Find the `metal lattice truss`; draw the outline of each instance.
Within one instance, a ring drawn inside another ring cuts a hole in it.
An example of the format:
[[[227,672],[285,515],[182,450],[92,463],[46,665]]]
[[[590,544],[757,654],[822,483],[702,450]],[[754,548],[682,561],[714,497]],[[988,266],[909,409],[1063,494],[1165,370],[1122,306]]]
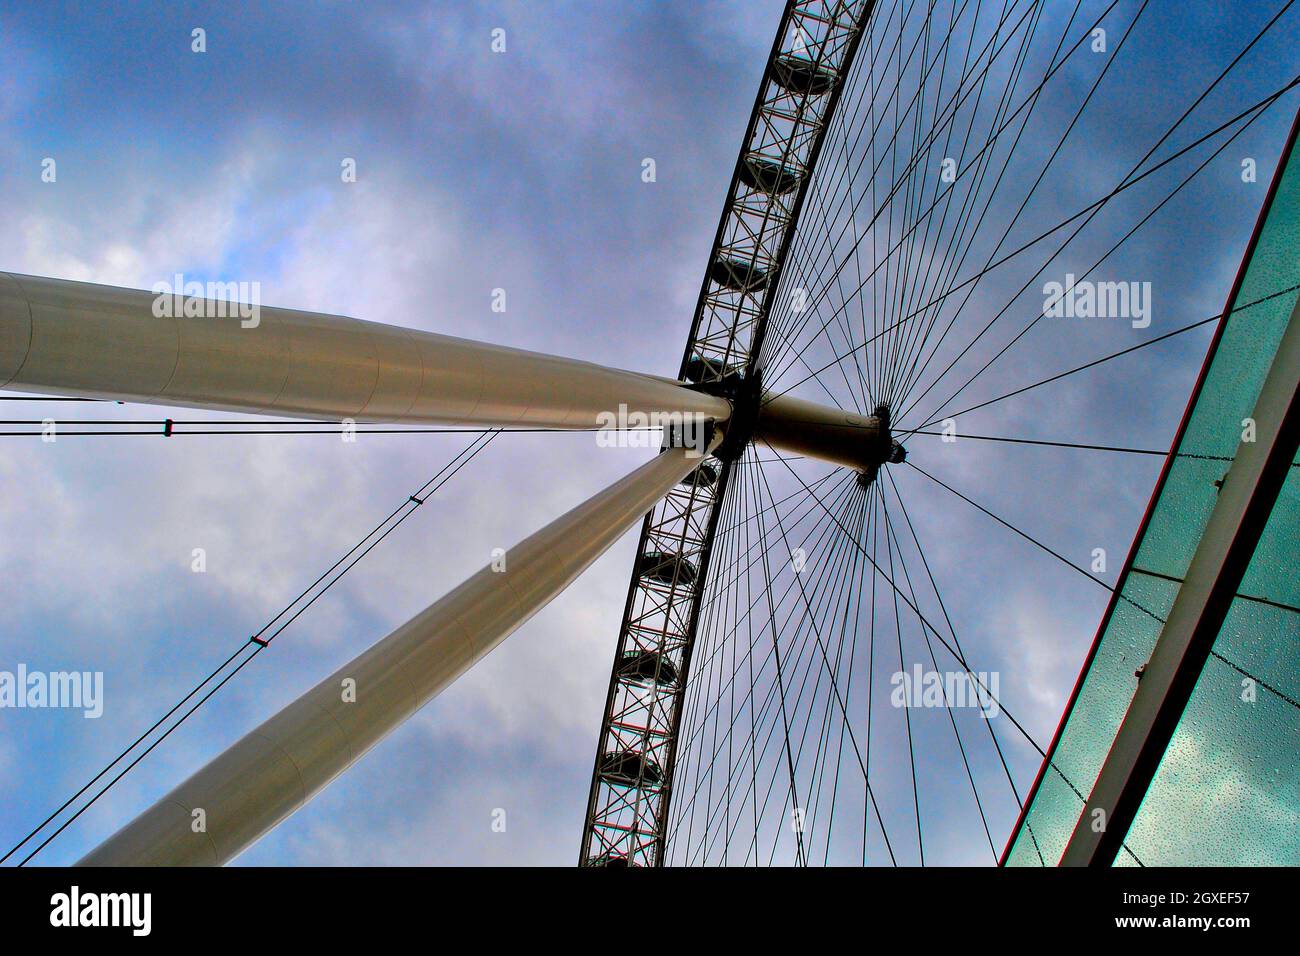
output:
[[[875,4],[873,0],[808,0],[788,3],[749,124],[707,270],[679,378],[723,393],[740,378],[754,382],[766,321],[818,153],[856,49]],[[691,477],[671,491],[644,522],[618,644],[596,757],[580,860],[585,865],[655,865],[662,862],[676,744],[696,628],[718,516],[731,473],[731,458],[708,457]]]
[[[778,390],[788,357],[764,369],[776,345],[789,354],[799,330],[783,323],[799,292],[790,281],[804,264],[792,245],[819,156],[876,6],[875,0],[789,0],[769,56],[715,239],[678,379],[342,316],[183,295],[0,272],[0,390],[331,422],[418,423],[487,432],[625,429],[636,415],[674,420],[661,453],[514,545],[507,565],[483,567],[272,714],[138,814],[80,861],[88,866],[223,865],[293,813],[546,606],[640,520],[642,529],[620,632],[589,796],[580,863],[609,866],[664,864],[670,815],[691,808],[688,748],[678,751],[686,694],[700,624],[722,642],[706,597],[715,539],[731,540],[732,514],[745,508],[751,443],[852,469],[861,488],[871,488],[882,464],[904,461],[892,431],[921,396],[893,415],[896,377],[871,415],[817,404]],[[1087,802],[1109,810],[1108,820],[1132,819],[1159,760],[1205,659],[1296,449],[1295,372],[1300,356],[1295,317],[1260,394],[1258,451],[1238,451],[1213,514],[1111,753]],[[1097,837],[1080,824],[1065,862],[1108,862],[1128,825]],[[230,667],[218,688],[270,643],[255,635],[191,695]],[[907,732],[918,859],[925,859],[910,721]],[[765,564],[778,692],[784,708],[770,572]],[[840,222],[837,212],[801,226],[815,242]],[[951,487],[947,489],[1045,551],[1050,549]],[[785,736],[790,798],[798,796],[788,727]],[[992,851],[992,837],[969,763],[965,768]],[[990,439],[1089,449],[1097,445],[985,436]],[[1036,384],[1044,384],[1131,352],[1140,344]],[[890,358],[892,376],[908,359],[905,339]],[[711,570],[721,582],[740,569],[742,558]],[[857,535],[842,527],[847,543],[876,565]],[[898,547],[882,499],[887,548]],[[680,755],[682,797],[674,802],[674,772]],[[767,548],[768,530],[760,520],[756,547]],[[825,661],[836,699],[837,662]],[[806,491],[837,524],[836,514],[808,487]],[[910,291],[927,295],[928,271]],[[609,415],[627,409],[626,422],[611,426]],[[932,10],[913,4],[927,28]],[[1009,72],[1004,105],[1020,72]],[[863,862],[869,821],[863,802]],[[891,573],[875,568],[901,598]],[[902,633],[894,600],[901,666]],[[796,834],[797,861],[807,860]]]
[[[738,159],[698,304],[683,366],[683,378],[693,357],[706,359],[700,381],[720,380],[727,372],[743,370],[757,353],[771,301],[822,139],[863,29],[876,0],[811,0],[788,3]]]
[[[873,3],[869,0],[806,0],[787,7],[735,174],[678,381],[582,361],[328,314],[260,306],[251,325],[226,301],[0,272],[0,389],[326,421],[409,422],[465,427],[606,430],[610,409],[677,417],[662,453],[512,547],[508,568],[486,566],[276,712],[134,818],[80,862],[89,865],[219,865],[232,859],[306,802],[559,594],[640,519],[645,522],[622,627],[590,799],[584,862],[660,863],[680,716],[711,548],[733,463],[751,440],[862,471],[878,465],[889,434],[878,418],[853,416],[789,396],[762,397],[758,363],[765,323],[824,132]],[[268,644],[255,637],[230,662],[238,669]],[[207,828],[196,833],[190,820],[201,809]]]

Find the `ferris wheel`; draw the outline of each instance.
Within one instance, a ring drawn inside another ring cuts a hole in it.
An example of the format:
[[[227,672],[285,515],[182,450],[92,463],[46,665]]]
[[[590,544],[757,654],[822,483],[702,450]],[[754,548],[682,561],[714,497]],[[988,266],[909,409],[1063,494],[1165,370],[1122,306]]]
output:
[[[1154,262],[1149,238],[1174,211],[1239,175],[1243,137],[1294,112],[1295,64],[1268,56],[1291,21],[1291,2],[1253,4],[1185,70],[1169,68],[1171,6],[1150,0],[790,0],[781,16],[737,158],[677,375],[669,377],[324,314],[261,307],[255,325],[210,298],[159,311],[157,293],[0,273],[0,386],[17,391],[261,414],[355,427],[358,422],[465,429],[475,442],[394,514],[400,521],[497,436],[516,430],[662,431],[662,446],[648,463],[523,541],[249,733],[86,856],[86,865],[225,864],[288,816],[545,606],[639,521],[640,534],[613,659],[577,856],[581,866],[998,863],[1013,829],[1034,845],[1024,814],[1043,764],[1080,792],[1024,709],[1039,691],[1032,667],[1005,669],[1033,649],[997,644],[1013,594],[1098,608],[1115,600],[1118,560],[1107,566],[1097,529],[1120,480],[1149,488],[1183,410],[1164,399],[1138,431],[1116,412],[1148,374],[1142,358],[1206,335],[1226,311],[1167,290],[1221,265],[1197,259],[1240,237],[1229,229],[1188,240],[1186,262]],[[276,629],[255,635],[166,720],[182,719],[270,644]],[[1229,310],[1294,303],[1299,284],[1280,277],[1271,290]],[[23,841],[44,847],[71,800]]]

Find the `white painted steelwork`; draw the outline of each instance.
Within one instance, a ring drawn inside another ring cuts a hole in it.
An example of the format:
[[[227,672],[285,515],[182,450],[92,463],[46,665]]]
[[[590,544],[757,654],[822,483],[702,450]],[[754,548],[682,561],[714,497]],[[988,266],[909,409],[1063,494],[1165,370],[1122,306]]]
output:
[[[699,452],[673,447],[509,550],[504,573],[486,567],[242,738],[79,862],[88,866],[219,865],[231,859],[299,807],[554,598],[700,462]]]
[[[206,299],[192,301],[193,316],[155,315],[156,293],[66,280],[0,273],[0,389],[323,420],[578,428],[602,427],[623,405],[629,413],[696,415],[723,421],[731,414],[727,401],[685,387],[672,379],[604,367],[587,362],[339,316],[260,306],[252,319],[241,317],[229,303]]]

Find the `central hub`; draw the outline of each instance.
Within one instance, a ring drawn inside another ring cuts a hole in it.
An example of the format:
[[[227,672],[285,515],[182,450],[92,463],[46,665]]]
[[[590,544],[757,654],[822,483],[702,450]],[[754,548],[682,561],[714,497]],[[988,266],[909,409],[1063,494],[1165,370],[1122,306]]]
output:
[[[716,457],[726,461],[734,461],[742,455],[746,447],[753,441],[761,410],[763,394],[761,383],[761,372],[755,371],[751,376],[736,378],[725,396],[732,404],[732,414],[725,432],[723,441],[715,452]]]
[[[879,404],[873,412],[877,422],[877,430],[872,459],[859,473],[858,482],[864,488],[870,486],[878,476],[880,467],[886,464],[900,464],[906,459],[906,450],[891,434],[891,411],[888,404]]]
[[[862,473],[868,483],[875,478],[882,464],[904,460],[905,451],[892,437],[890,426],[890,411],[886,405],[878,406],[873,414],[861,414],[781,395],[765,393],[759,404],[758,418],[754,431],[754,441],[766,443],[775,449],[788,451],[852,468]]]
[[[891,410],[885,403],[876,407],[873,414],[860,414],[780,394],[764,392],[760,373],[745,375],[742,370],[725,368],[720,361],[697,358],[687,366],[686,376],[695,389],[727,399],[733,411],[725,426],[724,439],[713,454],[726,461],[736,460],[751,442],[856,469],[864,486],[874,481],[882,464],[903,462],[907,453],[891,434]]]
[[[686,375],[695,389],[727,400],[733,409],[725,427],[723,440],[713,452],[714,456],[725,461],[737,460],[753,439],[762,401],[761,372],[757,370],[747,376],[737,368],[728,368],[719,360],[696,357],[687,366]]]

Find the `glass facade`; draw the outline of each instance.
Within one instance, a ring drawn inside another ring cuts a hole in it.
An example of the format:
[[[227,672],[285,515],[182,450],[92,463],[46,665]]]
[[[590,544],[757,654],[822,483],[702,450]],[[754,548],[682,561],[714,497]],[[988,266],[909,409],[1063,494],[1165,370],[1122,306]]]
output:
[[[1217,500],[1218,485],[1230,467],[1278,345],[1297,304],[1300,265],[1300,166],[1289,153],[1243,276],[1138,545],[1134,561],[1122,579],[1079,690],[1007,853],[1007,865],[1055,865],[1060,859],[1138,685],[1135,672],[1149,657]],[[1300,468],[1293,467],[1183,716],[1115,862],[1124,865],[1233,864],[1300,864],[1300,610]]]

